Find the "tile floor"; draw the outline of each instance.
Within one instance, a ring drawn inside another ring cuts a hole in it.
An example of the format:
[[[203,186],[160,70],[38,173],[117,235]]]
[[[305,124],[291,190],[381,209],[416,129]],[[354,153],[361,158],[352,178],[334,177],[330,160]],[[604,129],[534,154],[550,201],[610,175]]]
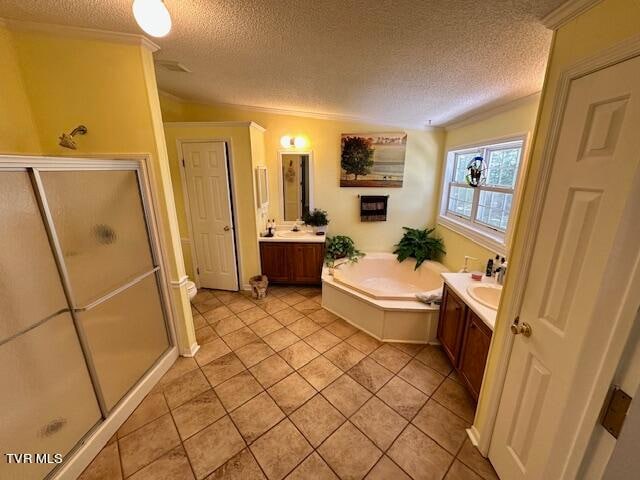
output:
[[[321,290],[314,288],[272,287],[267,298],[256,302],[244,293],[202,290],[194,300],[193,310],[197,338],[202,347],[194,358],[179,358],[80,478],[86,480],[270,479],[406,479],[489,480],[498,478],[490,465],[469,442],[465,431],[472,421],[475,407],[442,351],[433,346],[381,343],[321,308]]]

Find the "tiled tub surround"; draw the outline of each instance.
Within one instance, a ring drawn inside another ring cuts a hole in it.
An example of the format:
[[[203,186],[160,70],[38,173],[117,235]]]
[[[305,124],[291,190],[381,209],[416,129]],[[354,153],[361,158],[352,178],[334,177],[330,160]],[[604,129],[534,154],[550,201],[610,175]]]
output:
[[[465,430],[473,420],[474,405],[463,386],[459,384],[446,357],[436,346],[382,343],[321,308],[320,289],[274,287],[265,300],[255,301],[242,293],[201,291],[194,301],[194,319],[201,348],[195,358],[180,358],[80,477],[84,480],[153,479],[338,479],[497,479],[489,463],[479,455],[467,438]]]

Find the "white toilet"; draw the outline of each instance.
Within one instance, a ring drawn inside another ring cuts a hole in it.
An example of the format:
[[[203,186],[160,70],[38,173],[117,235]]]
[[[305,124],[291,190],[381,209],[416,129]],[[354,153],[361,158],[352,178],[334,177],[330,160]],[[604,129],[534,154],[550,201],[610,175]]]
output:
[[[188,296],[190,301],[196,296],[197,292],[197,288],[194,282],[189,280],[188,280],[186,284]]]

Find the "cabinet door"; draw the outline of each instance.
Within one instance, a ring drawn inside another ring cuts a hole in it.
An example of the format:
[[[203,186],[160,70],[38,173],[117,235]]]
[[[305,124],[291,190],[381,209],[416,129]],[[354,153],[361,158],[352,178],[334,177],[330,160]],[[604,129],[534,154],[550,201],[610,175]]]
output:
[[[290,281],[290,271],[291,255],[289,251],[288,243],[274,243],[260,242],[262,274],[266,275],[271,283],[286,283]]]
[[[318,244],[314,243],[306,244],[301,243],[299,244],[293,244],[293,251],[292,278],[295,283],[313,284],[317,284],[321,283],[321,276],[324,252],[324,244]]]
[[[473,397],[477,400],[479,395],[482,382],[491,340],[492,334],[490,330],[478,316],[468,308],[467,321],[462,349],[460,357],[459,372],[467,385]]]
[[[439,316],[438,331],[438,338],[447,354],[454,366],[457,366],[465,323],[465,315],[466,305],[445,285],[443,289],[443,299]]]

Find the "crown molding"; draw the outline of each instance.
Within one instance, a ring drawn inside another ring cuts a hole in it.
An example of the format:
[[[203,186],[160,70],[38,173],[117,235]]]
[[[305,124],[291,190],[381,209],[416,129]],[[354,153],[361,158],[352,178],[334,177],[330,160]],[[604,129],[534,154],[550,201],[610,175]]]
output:
[[[158,89],[158,92],[159,96],[165,97],[177,103],[179,103],[183,104],[187,103],[184,99],[178,96],[168,92],[164,90]]]
[[[164,122],[165,128],[170,128],[199,127],[203,128],[210,127],[253,127],[265,133],[266,129],[254,121],[208,121],[200,122],[196,121],[194,122]]]
[[[385,127],[393,129],[401,128],[410,130],[437,131],[443,130],[442,126],[422,126],[411,124],[401,124],[388,123],[370,118],[365,117],[337,114],[328,114],[270,107],[265,107],[219,102],[213,102],[200,98],[184,98],[166,91],[159,89],[159,93],[164,96],[177,102],[184,104],[188,103],[204,105],[213,107],[228,108],[242,111],[264,113],[279,115],[318,119],[332,121],[341,121],[353,123],[363,123]]]
[[[513,109],[532,102],[539,102],[541,97],[541,92],[539,91],[534,93],[497,106],[490,106],[478,109],[467,115],[460,117],[454,121],[445,124],[444,128],[448,131],[464,126],[481,121],[493,116]]]
[[[4,26],[10,30],[17,31],[25,31],[45,33],[54,35],[80,37],[95,40],[141,46],[153,53],[161,49],[159,46],[143,35],[94,29],[81,27],[42,23],[16,20],[4,18],[0,18],[0,25]]]
[[[555,31],[597,4],[601,2],[601,0],[568,0],[542,18],[541,22],[546,27]]]

